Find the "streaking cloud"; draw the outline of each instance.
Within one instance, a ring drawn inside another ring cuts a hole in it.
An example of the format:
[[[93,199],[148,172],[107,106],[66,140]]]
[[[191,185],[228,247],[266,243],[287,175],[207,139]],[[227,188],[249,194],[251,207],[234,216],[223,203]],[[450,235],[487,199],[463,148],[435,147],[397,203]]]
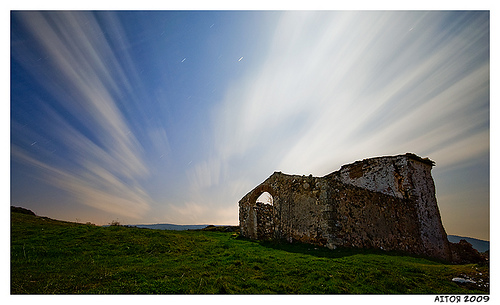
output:
[[[143,215],[150,207],[151,199],[141,185],[141,180],[151,173],[144,159],[145,155],[140,142],[135,136],[134,127],[126,118],[129,105],[123,104],[125,97],[134,91],[124,69],[130,71],[132,67],[123,67],[113,51],[109,43],[102,35],[102,31],[97,21],[91,14],[66,12],[55,14],[32,12],[24,12],[16,15],[27,34],[34,38],[40,49],[30,49],[28,45],[23,48],[16,48],[17,52],[13,56],[29,66],[27,59],[37,57],[35,50],[39,50],[49,63],[46,67],[51,71],[43,71],[49,79],[43,79],[40,83],[49,94],[42,102],[32,106],[41,105],[36,114],[38,125],[44,128],[40,130],[29,130],[33,133],[25,138],[46,138],[60,148],[52,153],[42,146],[39,151],[27,150],[23,143],[13,143],[12,159],[40,168],[47,178],[46,182],[70,192],[82,203],[98,209],[134,218]],[[156,145],[168,144],[162,132],[148,127]],[[26,70],[36,74],[41,72],[26,65]],[[13,132],[19,134],[25,133],[22,129],[14,128]]]
[[[221,108],[238,107],[233,111],[216,119],[226,123],[232,135],[222,138],[221,146],[225,154],[233,155],[239,150],[250,150],[252,146],[262,146],[271,154],[279,154],[281,162],[274,167],[291,172],[324,174],[332,169],[327,164],[335,162],[338,166],[352,159],[411,150],[423,155],[432,155],[440,165],[450,164],[446,151],[441,151],[452,140],[459,141],[488,134],[488,110],[489,66],[487,38],[489,25],[479,18],[472,20],[474,26],[459,28],[451,27],[442,29],[442,13],[340,13],[293,12],[284,14],[261,70],[240,83],[241,87],[232,91],[227,103],[239,100],[236,106],[225,105]],[[483,141],[478,153],[485,153],[489,150],[488,141]],[[465,14],[455,22],[471,22],[469,15]],[[453,154],[454,163],[464,161]],[[281,153],[282,143],[288,148],[285,153]]]
[[[413,152],[423,156],[430,156],[439,165],[434,169],[439,194],[445,195],[438,202],[446,210],[460,200],[460,196],[450,196],[445,180],[453,178],[443,173],[460,167],[465,176],[471,165],[487,169],[489,162],[489,20],[485,13],[396,12],[288,12],[282,14],[261,67],[231,89],[215,120],[221,131],[218,146],[221,157],[228,162],[249,162],[255,170],[261,171],[261,181],[274,170],[290,173],[323,175],[337,169],[343,164],[367,157]],[[470,209],[489,210],[488,197]],[[445,225],[456,221],[457,215],[445,214],[444,219]],[[486,172],[481,179],[487,189],[489,182]],[[483,223],[474,224],[487,230],[488,222],[485,218]],[[469,223],[463,217],[461,223]]]
[[[90,221],[106,222],[119,215],[128,223],[234,224],[238,222],[238,199],[277,170],[288,173],[320,176],[336,170],[342,165],[362,158],[411,152],[433,159],[438,164],[433,170],[441,213],[448,233],[483,238],[489,238],[489,12],[322,11],[258,12],[12,12],[12,203],[58,212],[63,205],[75,210],[85,207]],[[52,196],[67,203],[51,203]]]

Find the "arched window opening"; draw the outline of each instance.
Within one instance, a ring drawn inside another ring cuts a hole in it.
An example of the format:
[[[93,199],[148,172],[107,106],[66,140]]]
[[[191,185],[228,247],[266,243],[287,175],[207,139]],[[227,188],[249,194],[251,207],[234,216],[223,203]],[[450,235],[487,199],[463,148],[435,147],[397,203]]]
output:
[[[273,198],[271,194],[267,192],[263,192],[257,199],[256,201],[257,203],[261,203],[266,204],[273,205]]]

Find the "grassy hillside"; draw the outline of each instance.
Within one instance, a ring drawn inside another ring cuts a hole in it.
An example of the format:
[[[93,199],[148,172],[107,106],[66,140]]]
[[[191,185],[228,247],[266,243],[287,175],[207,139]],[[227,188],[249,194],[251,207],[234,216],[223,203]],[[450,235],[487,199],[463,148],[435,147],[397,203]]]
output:
[[[57,221],[26,214],[11,213],[11,294],[218,294],[223,293],[246,294],[399,294],[484,293],[489,291],[483,284],[488,281],[489,267],[476,265],[454,265],[408,256],[398,256],[393,253],[363,250],[329,250],[301,244],[282,244],[252,241],[237,237],[233,233],[202,231],[171,231],[130,228],[117,226],[103,227]],[[451,278],[466,276],[473,278],[478,284],[456,284]]]

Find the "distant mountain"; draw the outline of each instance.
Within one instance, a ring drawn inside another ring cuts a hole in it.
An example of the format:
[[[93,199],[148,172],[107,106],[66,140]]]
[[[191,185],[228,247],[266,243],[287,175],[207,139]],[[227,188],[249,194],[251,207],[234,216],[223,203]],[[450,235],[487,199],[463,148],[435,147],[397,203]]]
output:
[[[489,241],[486,241],[468,237],[464,237],[453,235],[447,235],[448,239],[450,242],[457,243],[462,239],[466,240],[468,242],[472,245],[474,249],[478,250],[480,252],[484,252],[488,250],[489,250]]]
[[[129,225],[130,227],[145,228],[149,229],[166,230],[191,230],[202,229],[208,226],[209,225],[185,225],[165,224],[153,224],[149,225]]]

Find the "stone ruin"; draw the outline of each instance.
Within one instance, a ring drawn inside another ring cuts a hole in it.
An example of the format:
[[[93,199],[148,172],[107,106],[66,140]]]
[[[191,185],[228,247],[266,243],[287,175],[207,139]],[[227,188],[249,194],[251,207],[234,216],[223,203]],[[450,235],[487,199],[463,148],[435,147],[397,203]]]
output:
[[[422,158],[414,154],[408,153],[403,155],[379,157],[367,159],[342,166],[339,170],[322,177],[291,175],[276,172],[242,198],[239,202],[239,218],[241,235],[252,239],[285,240],[289,242],[303,242],[334,249],[338,247],[371,248],[400,251],[448,261],[460,262],[460,258],[453,252],[442,224],[435,193],[435,187],[431,172],[434,162],[427,158]],[[258,198],[266,191],[272,196],[272,202],[259,202]]]

